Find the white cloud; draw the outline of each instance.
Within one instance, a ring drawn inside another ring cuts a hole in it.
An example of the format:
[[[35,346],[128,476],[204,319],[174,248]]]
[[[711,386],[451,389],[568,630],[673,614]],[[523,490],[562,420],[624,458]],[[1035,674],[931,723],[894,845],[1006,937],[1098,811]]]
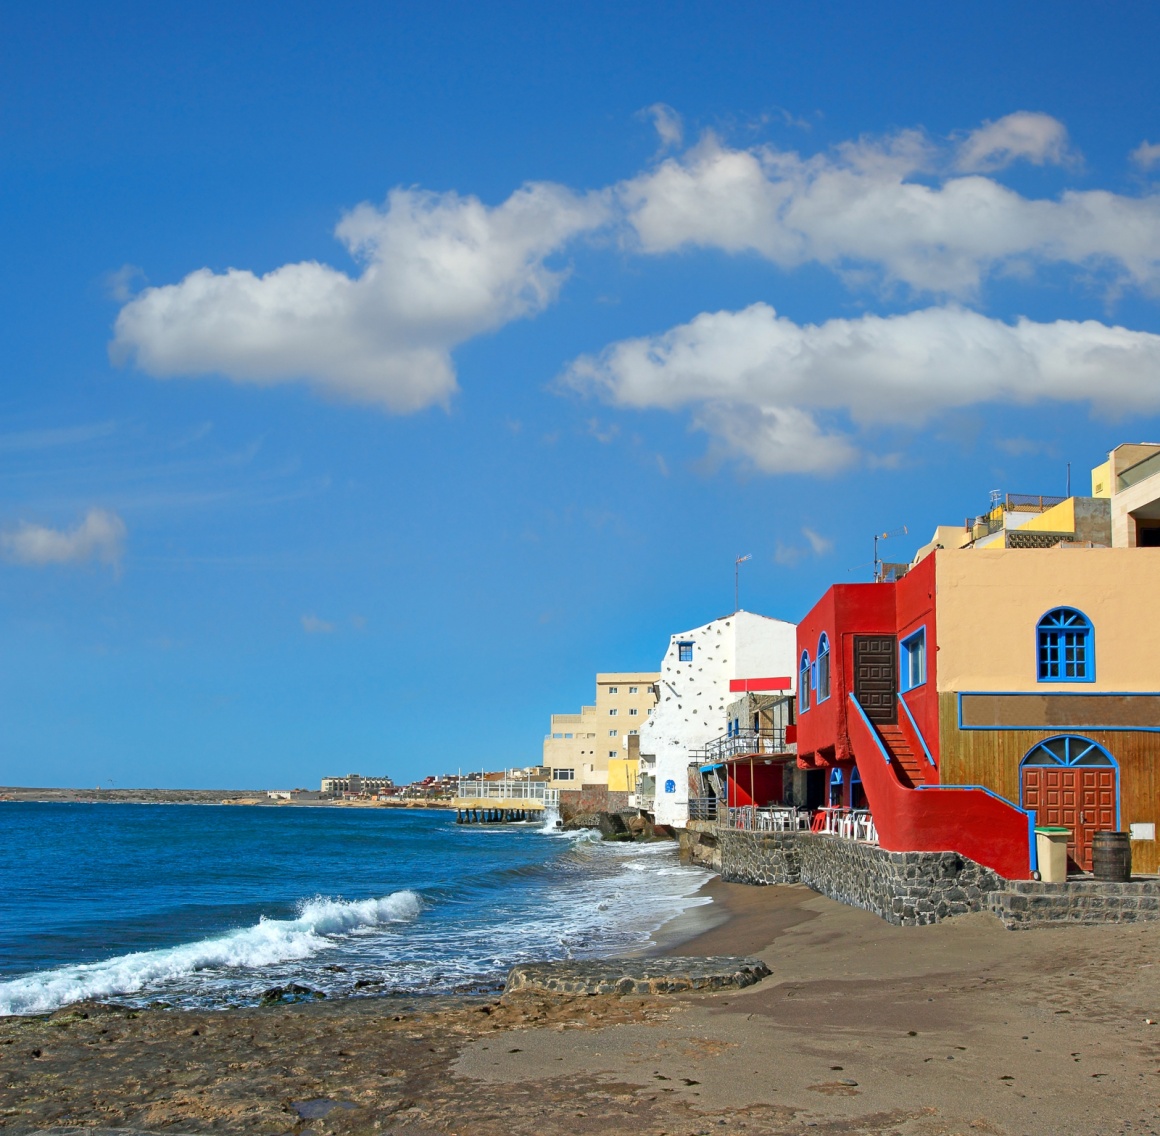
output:
[[[1066,126],[1048,114],[1020,111],[1008,115],[994,122],[989,122],[969,133],[959,146],[956,161],[957,168],[967,172],[985,172],[1001,169],[1020,159],[1039,165],[1065,165],[1076,161],[1070,150]]]
[[[15,529],[0,534],[0,549],[7,560],[24,565],[39,566],[66,564],[78,564],[95,561],[119,567],[127,529],[123,521],[116,513],[93,507],[73,529],[61,530],[24,522]]]
[[[684,135],[682,118],[670,105],[658,102],[648,107],[641,113],[651,119],[663,148],[670,148],[678,146],[682,143]]]
[[[692,409],[694,425],[710,435],[712,451],[745,459],[766,472],[823,472],[849,464],[859,456],[858,428],[920,425],[942,411],[985,403],[1028,404],[1049,400],[1091,403],[1104,413],[1160,412],[1160,336],[1091,321],[1001,322],[958,307],[935,307],[891,317],[868,316],[800,326],[761,302],[740,311],[705,313],[660,335],[620,341],[596,356],[579,357],[566,371],[563,382],[625,408]]]
[[[147,289],[120,310],[110,351],[115,362],[133,359],[143,371],[158,377],[220,373],[236,381],[266,385],[301,379],[341,397],[403,413],[446,401],[457,388],[451,350],[465,340],[541,310],[553,300],[565,275],[544,262],[578,234],[604,223],[608,206],[600,195],[581,196],[559,186],[530,183],[493,208],[473,197],[399,189],[391,192],[383,209],[363,203],[342,218],[335,233],[363,267],[356,277],[316,262],[290,263],[261,276],[249,271],[199,269],[177,284]]]
[[[769,146],[733,150],[710,133],[685,153],[667,159],[617,187],[618,201],[640,252],[659,255],[692,246],[758,254],[787,269],[815,261],[843,273],[854,283],[861,273],[920,292],[971,296],[989,273],[1027,271],[1037,265],[1061,263],[1108,270],[1116,279],[1152,289],[1160,288],[1160,196],[1128,197],[1100,190],[1064,192],[1058,200],[1026,198],[989,177],[946,175],[952,154],[918,131],[905,131],[883,140],[851,142],[810,158]],[[1040,152],[1045,161],[1052,148],[1043,140]]]
[[[322,619],[313,614],[305,614],[301,616],[301,624],[304,631],[308,634],[329,634],[335,632],[335,623]]]
[[[808,527],[803,526],[802,533],[805,537],[815,555],[821,556],[826,554],[833,550],[833,541],[816,532]]]
[[[1160,162],[1160,143],[1151,143],[1144,140],[1136,149],[1131,152],[1130,157],[1134,164],[1145,170],[1151,169],[1155,165]]]

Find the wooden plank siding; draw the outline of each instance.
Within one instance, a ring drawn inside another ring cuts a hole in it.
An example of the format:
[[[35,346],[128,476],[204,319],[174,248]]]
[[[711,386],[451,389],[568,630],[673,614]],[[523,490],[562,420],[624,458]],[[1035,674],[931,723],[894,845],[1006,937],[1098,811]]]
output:
[[[1070,731],[1100,744],[1115,758],[1120,770],[1120,828],[1126,831],[1130,823],[1154,823],[1160,830],[1160,733],[1138,731],[1076,730],[959,730],[956,692],[941,692],[939,698],[940,742],[940,783],[947,785],[981,785],[1018,804],[1020,796],[1020,762],[1039,741]],[[1133,872],[1154,873],[1160,870],[1160,850],[1156,841],[1132,841]]]

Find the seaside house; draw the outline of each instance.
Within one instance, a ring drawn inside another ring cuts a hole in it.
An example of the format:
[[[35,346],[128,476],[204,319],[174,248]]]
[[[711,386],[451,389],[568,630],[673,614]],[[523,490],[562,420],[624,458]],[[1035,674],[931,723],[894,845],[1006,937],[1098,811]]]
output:
[[[688,819],[689,767],[694,755],[722,734],[727,706],[740,693],[794,691],[795,628],[793,623],[740,610],[701,626],[672,636],[661,664],[656,709],[640,732],[641,783],[655,787],[651,810],[656,824],[683,828]],[[648,798],[642,794],[641,807],[648,810]]]
[[[797,762],[805,770],[825,770],[834,805],[869,809],[883,849],[958,852],[1010,878],[1028,878],[1037,867],[1034,825],[1057,825],[1070,829],[1070,868],[1090,870],[1093,835],[1100,830],[1129,830],[1135,869],[1153,873],[1160,867],[1155,836],[1160,815],[1160,670],[1154,650],[1160,630],[1160,446],[1119,446],[1094,473],[1091,497],[1046,498],[996,494],[988,511],[960,528],[942,525],[909,565],[889,566],[876,583],[835,585],[798,625]]]
[[[630,799],[636,795],[639,763],[635,744],[630,747],[653,712],[657,699],[656,685],[659,675],[654,672],[606,672],[596,674],[596,703],[583,707],[578,714],[552,714],[549,734],[544,738],[542,765],[550,774],[550,785],[560,791],[560,807],[585,814],[631,808]]]

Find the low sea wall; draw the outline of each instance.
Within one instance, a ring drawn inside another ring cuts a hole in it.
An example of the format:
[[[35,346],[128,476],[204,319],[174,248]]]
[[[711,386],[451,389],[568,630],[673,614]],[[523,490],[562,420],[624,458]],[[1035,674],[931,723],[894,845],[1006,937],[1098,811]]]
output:
[[[681,833],[682,860],[717,870],[725,881],[758,885],[801,884],[839,901],[873,912],[894,925],[923,925],[975,911],[992,911],[1010,928],[1047,924],[1097,923],[1160,919],[1160,880],[1150,879],[1121,885],[1080,879],[1061,884],[1006,880],[971,859],[954,852],[890,852],[873,845],[821,833],[740,831],[697,822]]]

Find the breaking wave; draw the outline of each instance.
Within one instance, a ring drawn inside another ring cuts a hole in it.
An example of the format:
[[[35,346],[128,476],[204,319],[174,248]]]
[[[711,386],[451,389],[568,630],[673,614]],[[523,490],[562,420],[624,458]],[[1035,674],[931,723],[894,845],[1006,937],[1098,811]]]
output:
[[[156,987],[207,971],[253,970],[309,958],[337,946],[340,938],[363,929],[415,920],[423,904],[416,892],[404,890],[383,897],[351,902],[319,896],[300,904],[297,918],[287,920],[262,917],[257,924],[218,937],[172,947],[126,954],[92,964],[76,964],[30,974],[12,981],[0,982],[0,1015],[46,1013],[77,1001],[132,995],[148,987]]]

